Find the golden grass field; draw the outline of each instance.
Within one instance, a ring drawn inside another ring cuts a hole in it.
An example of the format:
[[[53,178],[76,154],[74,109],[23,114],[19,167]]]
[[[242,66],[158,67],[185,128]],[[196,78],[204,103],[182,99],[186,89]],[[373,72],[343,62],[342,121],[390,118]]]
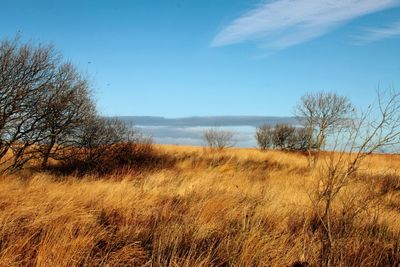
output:
[[[1,177],[0,182],[0,266],[225,266],[290,266],[297,261],[308,262],[310,266],[318,266],[321,247],[318,228],[310,198],[316,183],[315,172],[307,168],[307,157],[298,153],[272,151],[262,152],[255,149],[230,149],[220,152],[211,152],[202,147],[158,146],[157,151],[174,159],[174,165],[146,171],[133,170],[103,177],[87,175],[83,177],[66,176],[62,177],[48,173],[25,170],[20,173]],[[335,229],[337,235],[336,266],[399,266],[400,244],[400,155],[373,155],[365,160],[357,177],[346,186],[335,203]],[[349,223],[348,216],[350,210],[361,210]]]

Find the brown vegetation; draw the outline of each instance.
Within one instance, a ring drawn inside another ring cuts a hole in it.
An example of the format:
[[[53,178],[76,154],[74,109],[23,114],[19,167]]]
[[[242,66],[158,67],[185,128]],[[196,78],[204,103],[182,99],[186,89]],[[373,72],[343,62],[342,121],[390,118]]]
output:
[[[317,170],[309,169],[307,157],[300,154],[275,151],[260,152],[253,149],[233,149],[211,153],[203,148],[162,146],[154,148],[156,154],[170,159],[151,171],[137,169],[101,176],[88,174],[82,177],[70,176],[61,177],[56,175],[26,170],[18,174],[3,176],[0,181],[0,262],[2,266],[28,265],[47,266],[111,266],[118,265],[141,266],[293,266],[320,265],[324,247],[322,243],[323,227],[310,198],[319,174]],[[337,266],[398,266],[400,255],[400,187],[399,169],[400,157],[395,155],[370,155],[362,163],[345,188],[339,192],[330,214],[331,232],[335,238],[335,251],[332,261]],[[321,162],[330,154],[321,153]]]

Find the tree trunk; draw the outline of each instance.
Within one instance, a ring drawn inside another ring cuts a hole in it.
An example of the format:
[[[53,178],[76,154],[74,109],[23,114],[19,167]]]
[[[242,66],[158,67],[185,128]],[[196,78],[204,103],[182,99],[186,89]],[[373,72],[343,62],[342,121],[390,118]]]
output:
[[[55,144],[55,138],[52,138],[49,145],[46,148],[43,155],[43,158],[41,166],[44,170],[45,169],[48,167],[48,161],[50,157],[51,152]]]

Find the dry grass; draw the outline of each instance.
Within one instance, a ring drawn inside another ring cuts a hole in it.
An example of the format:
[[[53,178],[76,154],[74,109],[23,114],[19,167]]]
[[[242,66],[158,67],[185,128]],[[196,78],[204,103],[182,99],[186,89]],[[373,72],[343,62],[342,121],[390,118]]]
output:
[[[318,265],[321,246],[319,228],[309,197],[315,182],[315,174],[307,169],[307,158],[299,154],[274,151],[260,152],[254,149],[231,149],[224,152],[212,153],[202,148],[191,147],[159,146],[158,151],[174,159],[172,166],[154,171],[130,172],[100,178],[92,176],[78,177],[69,176],[62,179],[51,174],[27,172],[0,178],[0,266],[7,266],[164,266],[289,266],[297,261],[306,261],[312,266]],[[392,155],[374,155],[366,160],[362,170],[343,192],[335,205],[335,233],[337,237],[337,263],[342,266],[398,266],[400,254],[400,180],[398,176],[400,157]],[[362,210],[357,216],[351,216],[351,210]]]

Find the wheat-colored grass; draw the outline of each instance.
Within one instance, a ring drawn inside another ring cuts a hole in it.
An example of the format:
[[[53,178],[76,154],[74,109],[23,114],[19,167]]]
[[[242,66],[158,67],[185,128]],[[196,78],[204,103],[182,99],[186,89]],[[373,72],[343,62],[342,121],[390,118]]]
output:
[[[243,266],[288,266],[297,261],[306,261],[312,265],[317,265],[321,247],[317,232],[313,227],[313,211],[309,196],[315,183],[315,174],[307,168],[307,158],[300,154],[275,151],[261,152],[255,149],[231,149],[221,152],[212,152],[200,147],[160,146],[156,150],[175,159],[173,166],[150,171],[132,172],[104,177],[87,176],[83,177],[59,177],[44,173],[27,172],[2,177],[0,181],[0,266]],[[368,158],[362,167],[361,179],[351,182],[342,193],[336,205],[338,211],[351,202],[358,207],[363,205],[363,195],[369,189],[380,193],[375,197],[373,203],[352,225],[352,229],[341,236],[338,253],[342,253],[340,263],[344,266],[382,266],[400,255],[399,235],[400,231],[400,180],[396,180],[400,165],[400,157],[393,155],[375,155]],[[386,185],[380,177],[386,175]]]

